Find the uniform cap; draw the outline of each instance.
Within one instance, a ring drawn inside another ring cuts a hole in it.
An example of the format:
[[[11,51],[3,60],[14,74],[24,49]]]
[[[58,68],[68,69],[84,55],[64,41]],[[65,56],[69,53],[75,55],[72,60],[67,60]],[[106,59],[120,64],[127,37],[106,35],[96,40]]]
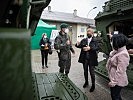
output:
[[[60,26],[60,28],[67,28],[68,26],[68,24],[64,23],[63,22]]]

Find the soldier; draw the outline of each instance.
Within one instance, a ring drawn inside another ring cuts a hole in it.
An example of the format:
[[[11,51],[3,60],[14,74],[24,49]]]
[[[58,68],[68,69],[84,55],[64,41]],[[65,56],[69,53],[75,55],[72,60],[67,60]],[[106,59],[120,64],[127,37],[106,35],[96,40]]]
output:
[[[59,71],[60,73],[64,73],[64,69],[65,71],[65,75],[66,73],[67,77],[70,69],[71,63],[71,51],[74,55],[75,53],[75,52],[73,48],[72,47],[71,43],[70,38],[67,33],[68,33],[68,25],[66,23],[62,23],[60,26],[61,30],[59,33],[59,35],[55,38],[54,47],[57,51],[59,59],[58,66],[60,67]]]

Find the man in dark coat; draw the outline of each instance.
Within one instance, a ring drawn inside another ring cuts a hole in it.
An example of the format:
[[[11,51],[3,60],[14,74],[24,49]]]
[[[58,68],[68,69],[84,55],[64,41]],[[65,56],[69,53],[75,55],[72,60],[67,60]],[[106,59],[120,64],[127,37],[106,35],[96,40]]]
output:
[[[98,44],[96,40],[93,36],[93,29],[89,28],[87,30],[87,38],[86,38],[82,40],[80,41],[82,42],[77,42],[77,44],[75,45],[77,48],[81,48],[81,51],[80,56],[78,62],[83,64],[84,74],[85,82],[83,86],[84,89],[87,85],[88,87],[88,67],[89,65],[89,70],[91,78],[92,84],[90,91],[91,92],[93,92],[95,88],[95,74],[94,70],[95,66],[99,65],[98,64],[97,57],[98,59],[97,53],[99,46],[98,48]]]
[[[49,68],[48,67],[47,64],[48,60],[48,56],[49,50],[51,47],[50,48],[51,43],[47,37],[46,33],[44,33],[43,32],[42,37],[39,43],[41,52],[42,62],[42,67],[44,70],[44,58],[45,60],[45,67]]]
[[[58,66],[60,67],[59,72],[64,73],[64,69],[65,70],[65,74],[68,75],[70,69],[71,63],[71,52],[74,53],[75,53],[74,49],[72,47],[71,43],[70,38],[67,33],[68,33],[68,27],[67,29],[68,25],[64,23],[62,23],[60,27],[61,29],[61,31],[60,31],[58,36],[55,38],[54,47],[57,51],[59,59]]]

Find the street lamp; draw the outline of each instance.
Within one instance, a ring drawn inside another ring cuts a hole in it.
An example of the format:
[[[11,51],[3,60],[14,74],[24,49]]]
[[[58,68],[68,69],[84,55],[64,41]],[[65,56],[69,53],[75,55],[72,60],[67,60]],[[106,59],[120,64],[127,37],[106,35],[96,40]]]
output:
[[[94,7],[88,12],[87,17],[88,18],[89,13],[94,9],[98,8],[96,7]]]

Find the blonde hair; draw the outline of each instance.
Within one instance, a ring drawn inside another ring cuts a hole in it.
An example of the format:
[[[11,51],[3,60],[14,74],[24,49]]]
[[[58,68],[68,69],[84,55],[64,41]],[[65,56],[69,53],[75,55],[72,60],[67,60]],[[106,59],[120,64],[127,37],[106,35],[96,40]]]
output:
[[[42,36],[43,38],[45,34],[46,36],[46,33],[43,33]]]

